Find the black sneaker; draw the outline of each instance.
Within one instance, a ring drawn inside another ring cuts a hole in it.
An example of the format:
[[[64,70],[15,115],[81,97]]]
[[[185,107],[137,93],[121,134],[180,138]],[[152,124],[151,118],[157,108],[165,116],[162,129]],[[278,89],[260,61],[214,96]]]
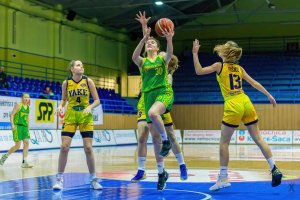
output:
[[[164,190],[166,186],[166,182],[168,179],[169,175],[164,169],[162,174],[158,174],[158,179],[157,190]]]
[[[163,143],[162,148],[160,152],[160,156],[165,157],[169,155],[169,152],[172,147],[172,142],[171,144],[170,140],[165,140],[167,141],[163,141]]]
[[[278,168],[276,166],[275,164],[271,172],[272,176],[272,187],[275,187],[281,184],[281,180],[283,175],[282,174]]]

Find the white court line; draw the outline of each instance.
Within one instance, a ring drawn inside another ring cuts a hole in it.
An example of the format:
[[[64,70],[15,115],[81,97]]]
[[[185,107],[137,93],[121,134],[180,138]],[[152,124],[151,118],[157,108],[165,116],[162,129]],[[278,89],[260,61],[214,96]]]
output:
[[[202,199],[200,200],[208,200],[212,198],[212,196],[208,194],[200,192],[186,190],[168,189],[164,189],[164,190],[180,192],[184,192],[198,194],[200,194],[206,196]],[[54,190],[51,188],[47,189],[35,190],[23,191],[11,193],[1,194],[0,197],[2,197],[10,195],[24,193],[28,193],[41,191],[45,191]],[[64,189],[61,191],[65,191],[77,189],[84,189],[88,187],[73,187],[75,188],[70,188]],[[155,188],[139,188],[142,190],[158,190]],[[127,187],[105,187],[102,189],[111,188],[121,188],[130,189]],[[58,190],[57,192],[59,192]],[[54,192],[55,194],[55,191]]]

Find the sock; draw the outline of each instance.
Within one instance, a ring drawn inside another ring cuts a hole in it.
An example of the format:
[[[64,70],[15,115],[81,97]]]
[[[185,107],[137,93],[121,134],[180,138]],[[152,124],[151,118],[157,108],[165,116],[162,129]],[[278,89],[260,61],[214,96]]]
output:
[[[138,157],[138,170],[142,170],[145,171],[145,169],[146,157]]]
[[[228,175],[228,167],[226,166],[220,166],[220,176],[223,177]]]
[[[94,178],[98,178],[96,176],[96,173],[90,173],[90,178],[91,182]]]
[[[160,134],[162,139],[162,141],[167,141],[168,139],[167,134],[165,132],[162,134]]]
[[[63,172],[58,172],[56,175],[57,180],[58,179],[62,179],[63,175]]]
[[[274,168],[275,164],[275,162],[274,162],[272,157],[268,159],[267,160],[267,161],[269,165],[271,170]]]
[[[164,162],[158,162],[157,165],[158,170],[158,174],[162,174],[164,170]]]
[[[175,154],[176,159],[179,165],[185,164],[184,160],[183,155],[182,153],[177,153],[179,154]]]
[[[27,161],[27,157],[25,157],[24,156],[23,161],[22,163],[26,163]]]

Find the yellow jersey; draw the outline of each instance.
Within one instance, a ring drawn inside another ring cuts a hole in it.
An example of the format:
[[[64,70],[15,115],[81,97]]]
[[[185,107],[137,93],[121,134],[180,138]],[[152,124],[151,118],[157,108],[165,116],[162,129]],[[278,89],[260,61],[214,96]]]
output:
[[[222,95],[225,101],[240,94],[243,94],[244,92],[242,88],[242,81],[243,75],[241,66],[237,64],[233,63],[223,63],[222,66],[220,73],[217,73],[217,80],[219,84]]]
[[[79,82],[75,82],[72,78],[69,78],[67,81],[67,93],[68,103],[67,108],[68,110],[72,109],[78,111],[80,111],[84,109],[91,104],[89,103],[90,95],[90,91],[89,89],[87,76],[83,76],[81,80]]]

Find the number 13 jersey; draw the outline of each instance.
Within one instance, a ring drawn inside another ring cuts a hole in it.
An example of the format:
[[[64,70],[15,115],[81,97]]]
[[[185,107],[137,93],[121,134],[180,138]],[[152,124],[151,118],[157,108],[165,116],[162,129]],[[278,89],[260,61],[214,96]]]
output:
[[[220,73],[217,73],[217,80],[219,84],[224,100],[225,101],[240,94],[243,94],[244,92],[242,88],[242,81],[243,75],[241,66],[237,64],[231,63],[223,63],[222,66]]]

